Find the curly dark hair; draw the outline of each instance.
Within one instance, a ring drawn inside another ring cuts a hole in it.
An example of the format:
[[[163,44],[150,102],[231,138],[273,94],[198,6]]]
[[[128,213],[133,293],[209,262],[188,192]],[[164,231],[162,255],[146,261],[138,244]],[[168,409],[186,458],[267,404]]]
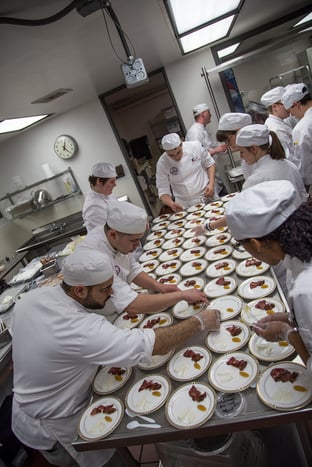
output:
[[[312,206],[304,202],[291,216],[286,219],[287,220],[271,233],[261,238],[261,240],[273,240],[278,241],[285,253],[292,257],[296,257],[303,262],[309,262],[312,258]]]
[[[97,176],[90,175],[88,178],[89,183],[91,187],[96,185],[96,182],[98,179],[103,186],[107,181],[108,179],[109,181],[109,178],[95,177]]]

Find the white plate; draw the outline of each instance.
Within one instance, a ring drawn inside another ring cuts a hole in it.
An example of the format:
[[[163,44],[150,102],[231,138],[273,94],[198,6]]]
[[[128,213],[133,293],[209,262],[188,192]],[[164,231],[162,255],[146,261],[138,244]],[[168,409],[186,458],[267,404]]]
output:
[[[194,246],[193,248],[189,249],[188,249],[181,254],[180,259],[182,262],[186,262],[195,260],[200,258],[205,255],[206,249],[207,248]]]
[[[161,248],[156,248],[154,249],[147,250],[139,257],[139,261],[142,262],[148,261],[154,259],[155,259],[161,254],[162,250]]]
[[[172,324],[173,320],[172,316],[168,313],[163,312],[161,313],[156,313],[148,315],[140,325],[139,327],[142,329],[146,328],[150,328],[155,329],[159,327],[164,327],[168,326]],[[155,319],[159,322],[154,322],[156,323],[150,326],[149,325],[150,322],[152,324]]]
[[[173,308],[172,313],[176,318],[181,319],[185,319],[198,313],[203,309],[203,304],[199,303],[200,304],[193,304],[195,305],[190,304],[185,300],[181,300],[175,304]]]
[[[208,348],[214,352],[219,353],[231,352],[239,349],[245,346],[249,340],[250,334],[249,328],[245,324],[234,320],[229,321],[221,322],[219,331],[209,332],[206,341]],[[240,328],[241,332],[236,336],[232,336],[228,329],[233,326]]]
[[[144,262],[141,265],[145,273],[148,273],[154,271],[159,265],[160,264],[158,260],[152,259],[149,260]]]
[[[99,370],[95,377],[93,381],[93,390],[98,394],[103,395],[115,392],[125,385],[132,373],[132,368],[127,368],[122,367],[119,369],[125,372],[120,375],[114,375],[110,372],[115,369],[112,367],[104,367]]]
[[[99,399],[89,406],[87,408],[83,413],[79,422],[78,431],[80,437],[85,440],[95,440],[104,438],[113,432],[118,426],[123,418],[124,412],[123,404],[119,398],[108,396],[103,398]],[[92,410],[101,405],[105,406],[113,405],[116,410],[113,414],[107,414],[99,413],[95,415],[91,415]]]
[[[176,213],[175,213],[169,216],[171,217],[169,219],[171,222],[182,219],[183,218],[187,215],[187,211],[181,211]]]
[[[158,276],[161,275],[166,275],[172,273],[176,271],[180,268],[182,263],[178,260],[173,259],[171,260],[163,263],[158,266],[155,272]]]
[[[187,211],[188,212],[190,213],[193,212],[203,209],[205,205],[205,203],[198,203],[188,208]]]
[[[162,214],[158,216],[152,220],[152,224],[153,222],[154,224],[166,221],[170,218],[171,215],[169,214]]]
[[[293,354],[295,350],[293,346],[286,341],[274,342],[269,342],[261,337],[253,334],[249,341],[249,350],[254,356],[260,360],[265,361],[272,362],[282,360],[288,357]]]
[[[210,368],[208,374],[208,379],[211,385],[216,389],[225,393],[238,392],[245,390],[254,382],[258,374],[258,363],[254,357],[244,352],[233,352],[224,355],[214,362]],[[237,368],[227,364],[231,356],[239,360],[243,360],[248,363],[242,372]]]
[[[212,357],[210,353],[205,347],[201,346],[190,346],[184,348],[180,350],[172,357],[167,366],[167,371],[170,377],[175,380],[180,381],[192,381],[196,379],[202,375],[208,368],[211,363]],[[184,353],[188,350],[194,352],[195,354],[199,354],[202,358],[198,361],[193,361],[191,357],[184,356]]]
[[[204,280],[199,277],[191,277],[187,279],[185,279],[179,283],[179,288],[182,290],[188,290],[193,288],[197,288],[198,290],[202,290],[202,287],[203,289],[205,283]]]
[[[207,267],[207,261],[203,259],[196,259],[194,260],[184,264],[181,269],[180,272],[182,276],[187,276],[187,277],[199,274]]]
[[[234,260],[228,259],[221,259],[223,260],[216,261],[210,264],[206,270],[205,272],[208,277],[217,277],[224,276],[230,274],[234,271],[236,267],[236,263]],[[222,266],[218,270],[217,266]]]
[[[167,229],[167,228],[170,223],[169,221],[163,221],[161,222],[156,224],[152,226],[152,231],[163,230],[163,229]]]
[[[235,280],[231,277],[226,277],[225,280],[231,282],[227,285],[223,286],[224,285],[219,285],[215,282],[221,278],[217,278],[207,283],[207,284],[204,289],[204,293],[209,297],[221,297],[221,296],[230,294],[236,289],[237,285]]]
[[[238,265],[236,269],[236,273],[244,277],[256,276],[257,275],[262,274],[267,271],[270,267],[270,265],[261,261],[259,261],[261,264],[258,266],[254,265],[246,266],[246,265],[249,261],[254,260],[258,262],[256,259],[251,257],[251,258],[246,259],[240,263]]]
[[[219,233],[216,235],[214,235],[207,239],[206,244],[207,247],[213,247],[225,244],[226,243],[231,239],[231,234],[226,232],[227,233]],[[215,232],[215,231],[216,230],[212,231]]]
[[[311,379],[306,368],[299,364],[292,362],[280,362],[270,366],[263,371],[258,380],[257,387],[257,393],[261,401],[266,405],[274,409],[284,411],[299,409],[303,407],[311,401],[312,397]],[[275,382],[270,373],[274,368],[282,368],[292,372],[297,372],[299,377],[293,382]],[[306,391],[299,391],[295,389],[299,386],[306,389]]]
[[[140,414],[146,414],[151,413],[157,410],[164,405],[169,395],[171,389],[171,385],[168,379],[164,376],[156,374],[148,375],[135,383],[128,392],[125,399],[126,406],[135,413]],[[148,382],[158,383],[162,386],[160,388],[154,391],[153,390],[145,389],[139,392],[139,389],[143,383],[144,380]]]
[[[180,429],[185,429],[198,427],[204,424],[214,413],[216,406],[216,396],[212,389],[207,384],[200,382],[194,383],[189,383],[179,387],[172,393],[166,405],[166,412],[165,412],[168,422],[176,428]],[[201,394],[206,393],[206,396],[204,400],[200,402],[193,401],[189,394],[189,392],[193,385],[194,385]]]
[[[209,308],[218,309],[221,313],[221,322],[236,317],[241,311],[243,305],[242,301],[239,297],[232,295],[228,295],[226,296],[222,296],[214,300],[210,303]]]
[[[166,232],[165,228],[164,230],[160,230],[153,232],[151,232],[148,236],[147,234],[146,240],[149,241],[155,240],[160,238],[164,236]]]
[[[176,285],[180,283],[182,279],[182,277],[178,274],[172,273],[174,274],[170,274],[164,275],[160,278],[157,279],[159,283],[170,285]]]
[[[162,245],[162,249],[165,250],[176,248],[182,245],[184,241],[183,237],[177,237],[172,239],[171,239],[164,241],[166,242]]]
[[[224,208],[222,207],[213,207],[215,208],[211,208],[207,210],[206,209],[205,218],[219,217],[222,217],[224,213]]]
[[[137,365],[141,370],[150,370],[158,368],[164,365],[172,356],[174,352],[174,349],[166,354],[162,355],[154,355],[152,356],[150,361],[148,362],[142,362]]]
[[[204,210],[208,210],[215,209],[219,208],[223,206],[223,202],[221,201],[215,201],[211,202],[205,205]]]
[[[126,311],[117,317],[118,318],[114,321],[114,325],[122,329],[131,329],[136,327],[141,323],[145,316],[144,314],[138,314],[133,317],[129,317],[128,313]]]
[[[182,245],[183,248],[186,249],[192,249],[201,246],[206,241],[206,237],[202,235],[200,236],[195,236],[186,240]]]
[[[196,236],[192,229],[186,229],[183,234],[183,237],[188,239]],[[196,227],[196,225],[192,226],[195,227]]]
[[[224,245],[216,247],[215,247],[208,250],[205,256],[205,258],[209,261],[215,261],[220,260],[227,257],[232,254],[233,248],[229,245]]]
[[[172,260],[179,258],[180,255],[182,254],[183,250],[182,248],[174,247],[174,248],[166,250],[160,255],[158,259],[161,261],[169,262]]]
[[[271,294],[275,290],[276,286],[275,282],[272,278],[265,276],[255,276],[248,279],[241,283],[238,289],[238,293],[242,298],[249,299],[255,299],[264,297]],[[254,288],[250,288],[251,282],[255,282],[265,280],[263,286],[258,286]]]
[[[238,249],[233,248],[232,257],[235,259],[239,260],[243,260],[251,257],[250,253],[245,250],[241,245]]]
[[[164,238],[167,240],[168,240],[183,236],[185,229],[181,228],[176,228],[178,229],[171,230],[166,233]]]
[[[239,193],[237,192],[233,192],[235,193],[230,193],[222,197],[221,196],[221,200],[224,202],[227,202],[231,200],[233,198]]]
[[[187,222],[184,227],[186,229],[192,229],[204,223],[204,219],[203,217],[201,218],[195,219]]]
[[[204,217],[205,213],[205,211],[203,210],[197,210],[199,211],[195,211],[187,215],[186,218],[188,221],[195,220],[200,219],[198,218]]]
[[[152,240],[147,243],[144,245],[143,246],[143,250],[147,251],[158,248],[159,247],[163,244],[165,240],[161,238],[153,240]]]
[[[181,228],[183,228],[187,222],[185,219],[182,219],[175,221],[169,224],[167,227],[168,230],[175,230]]]
[[[285,308],[284,304],[279,300],[272,298],[268,298],[267,300],[263,299],[257,299],[247,304],[244,304],[243,309],[241,313],[241,317],[244,322],[248,325],[252,325],[261,319],[271,314],[279,312],[284,312]],[[268,304],[272,304],[274,305],[267,310],[256,307],[257,303],[264,301]]]

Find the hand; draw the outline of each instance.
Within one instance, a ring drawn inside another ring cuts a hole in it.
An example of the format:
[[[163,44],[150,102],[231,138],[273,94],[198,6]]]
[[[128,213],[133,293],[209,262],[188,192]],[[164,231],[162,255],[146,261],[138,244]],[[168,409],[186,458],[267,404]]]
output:
[[[205,191],[204,195],[210,198],[213,197],[214,193],[214,185],[213,183],[209,183],[206,188]]]
[[[219,330],[220,326],[220,311],[215,309],[212,309],[206,308],[200,312],[196,315],[200,318],[204,326],[204,330],[209,331],[215,331]]]
[[[180,290],[177,285],[163,284],[159,284],[159,286],[157,286],[157,292],[162,293],[170,293],[180,291]]]
[[[206,233],[206,228],[205,230],[204,224],[200,224],[202,225],[199,225],[191,229],[191,231],[195,233],[196,236],[203,235]]]
[[[223,152],[227,150],[227,144],[222,144],[218,146],[209,150],[210,154],[213,155],[217,154],[221,152]]]
[[[260,326],[264,324],[276,321],[283,322],[290,324],[288,320],[290,314],[282,312],[277,312],[279,313],[273,313],[272,315],[268,315],[260,320],[255,324]]]
[[[294,328],[288,324],[284,322],[278,321],[272,321],[268,323],[263,323],[259,324],[260,322],[253,325],[253,329],[256,334],[261,337],[271,342],[286,341],[288,340],[288,333]]]
[[[208,305],[209,303],[207,296],[201,291],[197,289],[193,288],[192,289],[188,289],[181,292],[181,300],[184,300],[191,304],[202,303],[204,303]]]
[[[181,204],[174,202],[169,206],[174,212],[178,212],[184,210],[184,208]]]

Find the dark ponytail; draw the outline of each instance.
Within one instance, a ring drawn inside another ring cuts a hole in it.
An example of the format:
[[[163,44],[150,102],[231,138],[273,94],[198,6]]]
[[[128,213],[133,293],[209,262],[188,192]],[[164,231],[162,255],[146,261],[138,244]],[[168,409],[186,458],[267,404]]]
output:
[[[271,139],[272,137],[272,143],[270,147],[269,143],[259,146],[262,149],[266,151],[270,154],[271,158],[275,160],[281,160],[286,158],[284,149],[278,137],[274,131],[270,131]]]

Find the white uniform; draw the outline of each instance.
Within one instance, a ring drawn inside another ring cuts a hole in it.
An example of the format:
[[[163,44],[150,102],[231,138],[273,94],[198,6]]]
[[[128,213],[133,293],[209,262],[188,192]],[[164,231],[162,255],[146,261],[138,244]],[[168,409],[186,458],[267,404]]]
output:
[[[156,334],[151,330],[122,330],[110,324],[105,318],[90,311],[64,293],[61,286],[48,288],[43,288],[28,292],[16,305],[14,309],[13,334],[14,390],[12,427],[15,434],[25,445],[41,450],[50,450],[57,441],[63,445],[80,466],[87,467],[91,465],[95,467],[104,465],[114,452],[113,450],[103,450],[92,453],[78,453],[70,444],[76,438],[78,420],[89,399],[92,380],[99,365],[132,367],[142,360],[151,358]]]
[[[299,166],[299,170],[302,177],[305,185],[312,185],[312,107],[310,107],[305,113],[303,117],[297,124],[294,128],[292,134],[293,138],[295,159],[298,161]]]
[[[171,196],[171,188],[176,202],[181,204],[185,209],[199,202],[204,193],[209,181],[207,169],[215,164],[214,160],[206,149],[205,150],[197,140],[191,142],[183,142],[183,155],[180,161],[173,160],[165,151],[159,159],[156,168],[156,183],[159,197],[166,194]]]
[[[293,162],[294,162],[294,147],[292,137],[292,128],[280,118],[271,114],[270,113],[267,119],[266,118],[265,124],[269,129],[270,131],[274,131],[278,137],[284,149],[286,158]]]
[[[107,219],[107,207],[111,202],[116,200],[116,197],[113,195],[106,195],[99,193],[95,192],[94,190],[90,190],[85,199],[82,211],[82,215],[84,222],[84,224],[88,232],[92,230],[94,227],[105,224]]]

